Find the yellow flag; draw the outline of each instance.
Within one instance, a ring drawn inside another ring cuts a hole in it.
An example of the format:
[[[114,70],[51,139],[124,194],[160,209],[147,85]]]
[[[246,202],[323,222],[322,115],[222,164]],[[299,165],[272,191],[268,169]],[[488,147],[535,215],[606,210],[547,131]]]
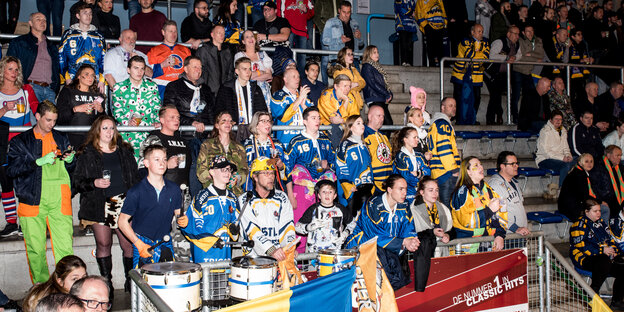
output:
[[[363,244],[359,248],[360,255],[356,263],[356,298],[359,311],[372,312],[382,311],[385,312],[398,312],[398,307],[395,298],[394,292],[390,283],[377,256],[377,250],[376,237]]]

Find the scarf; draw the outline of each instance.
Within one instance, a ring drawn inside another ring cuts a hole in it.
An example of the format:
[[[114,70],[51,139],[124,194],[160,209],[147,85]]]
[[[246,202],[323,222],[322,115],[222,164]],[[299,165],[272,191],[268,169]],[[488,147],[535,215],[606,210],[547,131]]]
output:
[[[193,96],[190,103],[190,111],[193,115],[197,115],[197,110],[201,102],[200,97],[200,92],[201,86],[196,86],[192,84],[185,80],[184,81],[186,85],[189,89],[193,90]]]
[[[303,125],[303,119],[301,106],[297,106],[296,111],[292,119],[291,125]],[[297,99],[299,95],[298,91],[297,91],[293,94],[285,85],[282,89],[292,100],[293,98],[293,104],[296,99]]]
[[[383,69],[379,63],[372,60],[368,60],[366,63],[370,64],[372,66],[383,76],[384,80],[385,87],[388,91],[390,89],[388,85],[388,79],[386,71]]]
[[[584,172],[586,172],[585,173],[587,177],[587,184],[589,192],[589,194],[593,199],[597,198],[594,192],[593,191],[589,177],[588,173],[579,165],[577,165],[576,168]]]
[[[249,103],[245,103],[245,98],[243,95],[242,85],[240,83],[238,79],[236,79],[235,84],[238,107],[239,118],[238,123],[240,125],[244,124],[248,124],[251,119],[253,115],[252,108],[251,85],[248,81],[247,88],[247,98]]]
[[[604,157],[603,155],[603,161],[604,159],[605,166],[609,174],[611,180],[611,184],[614,189],[618,202],[618,204],[622,204],[622,203],[624,196],[624,181],[623,181],[621,173],[619,169],[619,164],[614,165],[618,180],[616,182],[612,167],[610,162],[605,155]],[[619,191],[616,185],[617,184],[619,184]]]
[[[472,186],[471,193],[472,196],[474,200],[479,200],[481,205],[478,206],[480,207],[476,207],[476,211],[481,210],[488,206],[494,195],[490,193],[486,183],[482,181],[482,186],[480,190],[479,188],[476,184]]]
[[[440,226],[440,222],[439,217],[438,210],[436,205],[434,201],[432,207],[429,207],[426,203],[427,212],[429,216],[431,223],[433,226],[433,228],[439,227]]]

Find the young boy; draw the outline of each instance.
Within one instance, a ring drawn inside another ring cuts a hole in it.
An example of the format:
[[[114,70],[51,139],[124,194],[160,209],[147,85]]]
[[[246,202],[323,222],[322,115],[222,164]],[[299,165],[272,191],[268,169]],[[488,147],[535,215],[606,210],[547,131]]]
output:
[[[119,219],[119,227],[123,233],[133,244],[133,265],[136,269],[146,263],[151,263],[175,260],[171,241],[165,242],[153,249],[153,255],[149,248],[161,242],[165,236],[171,232],[171,221],[174,215],[179,215],[182,198],[179,186],[163,177],[167,167],[166,147],[158,145],[151,145],[144,150],[144,165],[148,170],[148,175],[128,191]],[[186,227],[189,219],[185,216],[177,218],[177,224],[181,227]],[[128,224],[132,217],[132,225]]]
[[[340,249],[346,238],[352,233],[356,223],[350,211],[340,204],[335,202],[337,195],[337,188],[335,182],[328,180],[320,180],[315,187],[315,194],[319,202],[309,207],[297,223],[295,228],[297,233],[308,236],[307,241],[306,252],[315,252],[326,249]]]
[[[188,208],[185,215],[189,218],[190,226],[182,227],[182,233],[192,242],[192,260],[196,263],[227,260],[231,259],[231,248],[227,246],[219,246],[215,244],[219,238],[224,242],[236,239],[237,233],[232,233],[229,226],[237,219],[239,211],[238,201],[233,192],[227,189],[227,185],[233,172],[238,168],[221,155],[216,155],[209,165],[209,172],[212,178],[212,184],[198,193]]]

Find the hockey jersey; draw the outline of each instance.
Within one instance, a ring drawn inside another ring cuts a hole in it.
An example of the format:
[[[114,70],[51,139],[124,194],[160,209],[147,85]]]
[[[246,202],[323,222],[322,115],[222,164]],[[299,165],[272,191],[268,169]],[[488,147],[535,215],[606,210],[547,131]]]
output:
[[[330,166],[335,163],[335,154],[332,148],[330,139],[322,132],[319,132],[318,138],[314,139],[310,137],[307,133],[303,132],[292,139],[287,150],[287,165],[289,177],[291,179],[292,170],[297,164],[306,168],[309,172],[312,178],[317,181],[322,174],[321,161],[325,159]]]
[[[418,0],[416,3],[416,18],[420,28],[423,33],[425,32],[425,27],[428,25],[437,30],[441,29],[446,28],[447,24],[447,18],[444,6],[442,0]]]
[[[624,217],[621,211],[616,218],[610,218],[609,227],[611,236],[618,248],[620,253],[624,252]]]
[[[153,81],[159,85],[159,92],[161,88],[161,99],[164,92],[164,87],[170,82],[178,79],[180,74],[184,72],[183,66],[184,60],[192,54],[187,47],[177,44],[173,46],[169,46],[164,43],[153,47],[147,54],[148,60],[150,64],[153,64]],[[170,56],[173,56],[175,63],[171,66],[163,68],[160,64]]]
[[[287,162],[286,153],[282,144],[278,141],[276,141],[269,137],[266,142],[261,142],[252,135],[244,141],[244,145],[246,153],[246,156],[248,167],[251,168],[252,161],[260,157],[274,158],[276,154],[286,166]],[[285,187],[287,182],[286,167],[284,165],[284,169],[278,171],[276,175],[276,182],[275,186],[282,191],[286,191]],[[244,189],[247,191],[251,191],[253,189],[253,185],[251,175],[248,175]]]
[[[491,236],[500,236],[504,238],[507,227],[507,212],[501,209],[496,212],[492,212],[488,206],[491,200],[499,197],[485,181],[480,186],[474,185],[470,189],[465,186],[461,186],[454,195],[451,201],[451,205],[453,221],[453,226],[456,230],[458,238],[468,237]]]
[[[375,185],[377,189],[383,191],[383,182],[389,177],[392,172],[392,168],[393,164],[391,146],[387,137],[380,132],[366,126],[364,133],[364,142],[368,149],[371,159],[372,174]]]
[[[459,153],[457,148],[455,134],[453,127],[448,117],[442,113],[438,112],[434,114],[433,121],[429,129],[428,136],[428,147],[432,155],[430,162],[430,166],[432,177],[441,183],[450,177],[453,171],[458,169],[461,161]]]
[[[407,196],[406,200],[410,205],[416,197],[419,178],[413,174],[414,171],[418,172],[422,177],[431,175],[431,171],[427,163],[423,154],[415,151],[409,152],[407,147],[403,146],[399,152],[395,157],[393,165],[393,173],[400,174],[407,182]]]
[[[99,33],[94,25],[90,25],[89,31],[84,32],[79,28],[78,24],[74,24],[63,34],[59,50],[59,58],[60,72],[63,79],[73,79],[79,67],[83,64],[90,64],[94,68],[96,77],[99,77],[99,81],[104,82],[103,71],[103,63],[105,52],[105,44],[103,36]]]
[[[307,209],[296,225],[296,232],[300,234],[307,235],[307,239],[306,252],[316,252],[320,250],[331,249],[340,249],[345,238],[349,236],[354,230],[356,223],[350,211],[342,205],[338,204],[328,207],[322,205],[318,203],[307,208]],[[322,223],[324,226],[308,232],[307,226],[314,221]]]
[[[324,91],[318,101],[318,106],[322,125],[330,125],[330,117],[338,116],[346,120],[350,116],[360,114],[360,110],[351,91],[348,95],[348,101],[340,100],[336,97],[335,89],[329,89]]]
[[[226,196],[220,196],[214,186],[210,186],[200,191],[195,197],[187,209],[186,214],[189,220],[187,227],[182,229],[183,234],[189,239],[192,244],[192,258],[195,263],[231,260],[231,248],[227,245],[222,248],[213,247],[217,237],[226,242],[237,238],[229,231],[229,225],[237,220],[239,211],[238,201],[234,194],[229,190],[225,190]]]
[[[569,256],[573,263],[577,267],[582,267],[584,260],[589,256],[599,255],[604,253],[604,247],[614,247],[618,253],[619,252],[615,243],[610,235],[608,226],[601,218],[594,222],[584,215],[577,219],[569,230],[570,235],[569,240],[570,243]]]
[[[293,94],[285,87],[272,94],[270,102],[270,109],[276,125],[296,125],[303,126],[303,120],[302,114],[306,107],[314,106],[307,98],[305,107],[294,106],[294,102],[296,101],[298,94]],[[276,138],[287,148],[293,138],[302,132],[299,130],[286,130],[282,131],[276,131]]]
[[[471,80],[474,86],[482,86],[483,82],[483,68],[481,63],[477,62],[456,61],[452,66],[452,76],[451,81],[457,83],[463,83],[464,78],[472,79]],[[458,49],[458,58],[489,59],[490,47],[487,39],[478,41],[472,37],[466,38],[460,42]],[[464,77],[467,73],[470,77]]]
[[[350,139],[342,141],[336,153],[336,170],[337,176],[344,198],[341,199],[341,203],[348,201],[352,194],[351,191],[353,186],[358,186],[364,184],[373,184],[371,168],[371,159],[368,150],[364,144],[355,142]]]

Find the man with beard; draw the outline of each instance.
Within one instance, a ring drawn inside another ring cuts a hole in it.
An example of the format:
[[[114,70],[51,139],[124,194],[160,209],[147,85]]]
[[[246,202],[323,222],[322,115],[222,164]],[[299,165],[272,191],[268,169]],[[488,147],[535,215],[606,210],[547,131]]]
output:
[[[195,0],[194,5],[194,12],[184,19],[181,25],[181,29],[180,33],[182,42],[190,44],[193,50],[197,50],[199,46],[208,41],[209,41],[212,28],[212,23],[209,18],[209,6],[207,0]]]

